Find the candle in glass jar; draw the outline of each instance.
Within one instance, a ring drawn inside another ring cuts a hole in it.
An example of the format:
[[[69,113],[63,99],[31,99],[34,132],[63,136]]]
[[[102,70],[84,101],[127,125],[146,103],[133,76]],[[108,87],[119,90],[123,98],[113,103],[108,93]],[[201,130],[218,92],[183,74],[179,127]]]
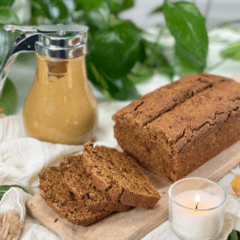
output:
[[[213,209],[217,206],[224,200],[218,195],[212,195],[208,193],[201,190],[190,190],[177,194],[174,198],[176,203],[172,202],[172,226],[175,231],[181,235],[187,238],[191,239],[203,239],[213,235],[216,233],[216,227],[219,226],[219,219],[221,216],[221,209]]]

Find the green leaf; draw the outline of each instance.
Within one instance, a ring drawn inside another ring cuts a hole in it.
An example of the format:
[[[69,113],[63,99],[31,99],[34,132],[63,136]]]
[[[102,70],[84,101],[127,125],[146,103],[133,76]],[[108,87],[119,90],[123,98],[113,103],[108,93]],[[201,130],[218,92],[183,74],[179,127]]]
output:
[[[163,5],[159,7],[158,7],[151,12],[150,14],[152,15],[158,13],[162,13],[163,11]]]
[[[237,42],[236,42],[227,47],[226,49],[221,52],[221,56],[225,58],[230,58],[236,60],[240,60],[240,41],[239,41]]]
[[[20,22],[16,14],[11,10],[6,7],[0,7],[0,62],[2,62],[4,58],[5,58],[11,47],[14,41],[19,34],[20,33],[7,33],[3,28],[4,25],[11,25],[9,24],[16,25],[20,25]]]
[[[75,9],[76,11],[83,10],[80,3],[82,1],[78,0],[74,0]]]
[[[163,10],[167,25],[176,42],[176,44],[180,45],[182,49],[184,49],[196,57],[201,63],[205,68],[206,64],[206,60],[208,48],[208,38],[204,19],[194,3],[186,2],[182,2],[172,3],[168,0],[165,0],[164,3]]]
[[[108,81],[104,78],[95,65],[93,61],[93,59],[92,61],[88,55],[86,59],[87,65],[86,63],[88,79],[101,91],[106,90],[108,92],[109,92],[116,89],[111,89],[110,90],[111,86],[109,86]]]
[[[86,67],[87,65],[87,71],[88,79],[94,84],[96,88],[106,95],[109,98],[113,98],[114,95],[119,92],[119,90],[117,86],[112,82],[114,81],[108,80],[108,79],[102,72],[102,70],[98,68],[98,67],[91,58],[91,56],[87,56],[87,62]]]
[[[32,16],[31,19],[31,25],[36,25],[40,24],[38,22],[38,17],[41,16],[45,16],[45,15],[40,5],[35,3],[36,2],[32,2],[31,9]]]
[[[14,1],[15,0],[0,0],[0,6],[11,6]]]
[[[119,89],[120,89],[117,93],[113,95],[114,98],[120,100],[124,101],[125,100],[133,100],[138,98],[142,96],[140,95],[135,87],[134,83],[129,79],[130,78],[125,77],[124,78],[118,81],[120,85]]]
[[[107,2],[110,8],[111,13],[117,14],[122,11],[125,10],[126,10],[134,6],[134,0],[107,0]]]
[[[4,86],[1,97],[0,98],[0,108],[3,108],[4,110],[4,114],[9,115],[13,113],[15,109],[17,102],[17,97],[16,90],[12,82],[8,79],[7,79]]]
[[[98,28],[99,29],[104,29],[109,27],[110,23],[110,10],[108,5],[106,2],[102,2],[98,7],[88,11],[87,14],[87,19],[88,25],[92,25]]]
[[[135,71],[129,74],[128,75],[129,80],[130,80],[134,83],[141,82],[146,80],[152,77],[154,73],[152,69],[143,65],[140,65]]]
[[[93,60],[91,60],[89,56],[86,58],[87,62],[86,67],[87,65],[87,71],[88,79],[94,84],[96,88],[102,92],[109,98],[111,98],[111,93],[117,92],[118,90],[112,83],[105,78],[95,64]]]
[[[125,21],[119,18],[115,15],[114,14],[110,14],[110,25],[112,28],[119,24],[126,22]]]
[[[0,26],[7,25],[7,24],[16,25],[20,25],[20,22],[17,16],[13,11],[6,7],[0,7]]]
[[[74,0],[61,0],[67,8],[69,16],[70,15],[76,10],[75,8],[75,4]]]
[[[135,87],[133,82],[129,79],[125,77],[125,78],[114,81],[108,77],[104,75],[104,74],[100,68],[93,61],[93,60],[88,57],[87,60],[87,71],[88,79],[94,84],[96,88],[105,94],[108,98],[112,98],[120,100],[135,99],[139,97],[140,96]]]
[[[41,9],[45,16],[46,17],[51,20],[52,18],[51,12],[52,6],[52,5],[50,0],[31,0],[32,4],[33,4],[39,8]]]
[[[126,10],[133,7],[134,5],[134,0],[124,0],[124,1],[121,7],[118,12],[125,10]]]
[[[21,188],[21,189],[27,193],[28,193],[24,188],[18,185],[0,185],[0,200],[1,200],[3,196],[10,188],[15,187]]]
[[[118,11],[123,4],[124,2],[124,0],[107,0],[107,2],[109,6],[111,13],[115,13],[118,12]]]
[[[90,0],[92,1],[86,0],[79,0],[79,4],[83,10],[84,9],[86,11],[90,11],[92,9],[97,8],[104,2],[106,1],[104,0]]]
[[[8,33],[2,28],[4,27],[0,27],[0,64],[3,61],[8,53],[12,46],[12,45],[17,37],[17,36],[21,35],[17,32],[13,33]]]
[[[134,25],[126,22],[116,25],[113,29],[111,28],[104,30],[99,31],[93,36],[94,48],[91,53],[92,57],[102,70],[104,74],[112,79],[118,79],[123,77],[130,72],[132,68],[136,61],[138,61],[140,53],[139,49],[140,39],[141,41],[140,33]]]
[[[86,21],[85,20],[85,14],[84,10],[80,10],[76,11],[72,14],[73,22],[76,22],[74,23],[78,22],[78,23]]]
[[[233,240],[238,240],[237,232],[234,230],[233,230],[230,235],[230,239]]]
[[[172,80],[174,73],[173,67],[170,64],[166,57],[164,56],[163,51],[163,50],[158,44],[154,43],[148,43],[146,42],[148,48],[150,52],[148,57],[147,60],[147,66],[155,71],[160,73],[167,74],[170,79],[171,80]]]
[[[41,8],[42,13],[44,13],[45,17],[49,19],[52,23],[56,24],[57,23],[68,23],[72,21],[72,14],[75,10],[75,5],[74,0],[31,0],[32,4]]]
[[[178,74],[182,76],[192,74],[199,72],[203,72],[203,70],[205,67],[201,61],[194,55],[188,51],[182,46],[180,44],[176,44],[175,47],[175,51],[177,66],[179,66],[181,67],[177,70],[176,70]]]
[[[147,44],[144,43],[147,41],[142,39],[140,42],[140,48],[139,46],[140,50],[140,57],[139,55],[140,59],[139,57],[139,62],[144,63],[146,61],[147,57],[146,48],[147,50]]]

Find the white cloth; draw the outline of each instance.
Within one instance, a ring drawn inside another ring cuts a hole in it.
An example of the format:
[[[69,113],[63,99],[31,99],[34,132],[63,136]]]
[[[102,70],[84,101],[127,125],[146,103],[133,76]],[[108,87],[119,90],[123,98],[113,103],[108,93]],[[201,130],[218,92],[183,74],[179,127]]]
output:
[[[60,154],[68,154],[82,151],[82,146],[73,146],[43,142],[27,137],[24,130],[21,112],[22,114],[23,101],[28,93],[32,80],[25,80],[31,71],[26,65],[23,72],[22,65],[16,71],[16,75],[12,74],[11,80],[14,82],[20,100],[16,113],[21,115],[16,115],[0,118],[0,185],[13,184],[21,185],[27,190],[29,194],[18,188],[12,188],[5,194],[0,203],[0,212],[5,212],[11,209],[16,209],[24,222],[24,226],[21,231],[20,240],[46,240],[44,239],[56,240],[63,239],[62,237],[45,227],[41,223],[26,215],[25,202],[30,196],[38,193],[38,173],[42,167],[46,166],[59,165]],[[226,205],[226,211],[223,231],[218,240],[226,240],[229,234],[233,229],[240,230],[240,199],[233,191],[230,184],[232,180],[235,176],[240,175],[240,170],[238,166],[228,173],[217,182],[220,186],[224,188],[228,197]],[[114,123],[111,118],[114,113],[129,103],[129,101],[124,102],[114,101],[106,101],[98,104],[99,112],[99,124],[96,135],[97,144],[101,144],[112,147],[118,145],[113,133],[113,129]],[[228,43],[236,41],[240,39],[240,34],[236,32],[227,30],[216,30],[211,32],[210,37],[210,45],[209,50],[208,65],[212,66],[221,60],[219,53]],[[142,240],[178,240],[169,227],[169,219],[151,232],[146,235]],[[149,81],[140,83],[137,87],[141,94],[145,94],[169,83],[168,79],[163,75],[156,75]],[[211,71],[211,73],[231,77],[240,71],[239,62],[231,60],[227,60],[223,65]],[[169,46],[173,43],[172,39],[166,36],[161,43]],[[24,87],[20,79],[24,79]],[[24,93],[23,88],[28,90]],[[16,63],[15,68],[18,68]],[[18,91],[21,87],[21,92]]]

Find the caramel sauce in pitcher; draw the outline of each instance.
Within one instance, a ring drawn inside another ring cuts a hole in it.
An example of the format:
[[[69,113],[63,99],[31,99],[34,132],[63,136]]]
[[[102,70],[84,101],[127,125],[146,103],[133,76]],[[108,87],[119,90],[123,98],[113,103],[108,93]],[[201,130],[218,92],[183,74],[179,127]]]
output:
[[[95,130],[97,122],[97,104],[88,83],[86,74],[85,59],[84,55],[78,58],[68,59],[56,59],[44,57],[38,54],[38,68],[32,88],[26,100],[23,111],[24,125],[28,136],[36,138],[40,140],[56,143],[71,144],[81,144],[89,140],[93,140]]]

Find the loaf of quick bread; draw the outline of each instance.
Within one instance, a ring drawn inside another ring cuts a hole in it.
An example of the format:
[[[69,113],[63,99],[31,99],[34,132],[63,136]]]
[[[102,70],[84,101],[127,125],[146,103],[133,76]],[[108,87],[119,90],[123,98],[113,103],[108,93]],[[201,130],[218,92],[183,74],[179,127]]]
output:
[[[115,122],[114,131],[115,137],[123,150],[140,162],[142,166],[161,177],[172,181],[176,181],[182,178],[240,139],[240,85],[233,80],[224,77],[200,73],[195,75],[190,75],[170,84],[160,88],[136,100],[113,115],[113,119]]]

